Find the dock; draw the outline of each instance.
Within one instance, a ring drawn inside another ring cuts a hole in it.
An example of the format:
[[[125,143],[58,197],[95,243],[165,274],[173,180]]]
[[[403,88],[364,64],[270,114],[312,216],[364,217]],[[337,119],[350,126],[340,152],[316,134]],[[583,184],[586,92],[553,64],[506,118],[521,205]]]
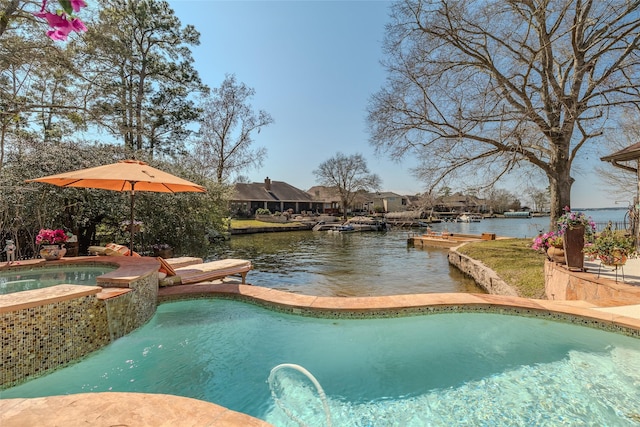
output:
[[[493,233],[483,233],[479,235],[473,234],[447,233],[448,232],[438,233],[430,232],[432,233],[420,234],[416,234],[410,233],[406,244],[419,248],[424,247],[433,247],[452,248],[464,243],[491,240],[496,240],[496,235]]]

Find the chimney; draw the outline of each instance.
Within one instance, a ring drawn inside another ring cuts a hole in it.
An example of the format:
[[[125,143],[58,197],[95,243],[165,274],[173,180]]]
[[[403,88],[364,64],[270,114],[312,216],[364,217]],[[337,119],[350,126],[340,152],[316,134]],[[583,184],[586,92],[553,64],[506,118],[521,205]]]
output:
[[[266,190],[269,191],[271,191],[271,179],[270,181],[269,177],[266,177],[264,181],[264,185]]]

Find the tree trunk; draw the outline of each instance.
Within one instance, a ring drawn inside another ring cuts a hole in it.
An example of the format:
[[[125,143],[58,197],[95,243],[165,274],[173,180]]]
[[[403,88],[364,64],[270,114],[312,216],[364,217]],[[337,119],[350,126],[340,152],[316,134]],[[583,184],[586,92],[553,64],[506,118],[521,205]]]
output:
[[[569,145],[560,141],[554,141],[551,145],[552,150],[554,151],[552,160],[550,162],[550,170],[547,174],[549,180],[550,192],[550,230],[555,230],[557,220],[564,212],[564,208],[571,205],[571,188],[574,180],[570,175],[571,167],[571,163],[569,159]]]
[[[343,217],[346,222],[347,220],[347,211],[348,199],[346,198],[342,198],[341,202],[343,211]]]

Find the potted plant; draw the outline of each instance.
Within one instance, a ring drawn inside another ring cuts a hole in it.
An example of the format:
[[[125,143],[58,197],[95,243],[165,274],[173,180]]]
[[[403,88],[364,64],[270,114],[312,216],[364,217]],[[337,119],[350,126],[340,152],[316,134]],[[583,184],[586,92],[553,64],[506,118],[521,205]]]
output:
[[[172,258],[173,256],[173,249],[170,245],[165,243],[160,243],[162,244],[156,244],[152,246],[154,256],[159,257],[157,256],[164,258]]]
[[[568,206],[564,208],[564,214],[558,219],[557,224],[559,232],[563,238],[564,252],[567,268],[573,270],[580,271],[584,269],[584,254],[585,240],[588,241],[592,240],[595,230],[595,224],[591,218],[580,212],[572,212]]]
[[[64,248],[63,243],[67,241],[71,233],[67,233],[61,229],[51,230],[53,229],[41,229],[36,237],[35,241],[36,245],[41,245],[40,256],[46,260],[57,260],[63,257],[66,252],[66,248]]]
[[[610,221],[605,228],[595,239],[593,243],[585,248],[584,252],[601,260],[602,264],[616,267],[624,265],[628,257],[634,255],[637,249],[634,239],[623,230],[612,230],[612,224]]]
[[[563,237],[556,231],[551,231],[546,233],[542,234],[535,238],[532,247],[535,250],[546,253],[547,256],[550,260],[561,263],[565,262],[563,246]]]

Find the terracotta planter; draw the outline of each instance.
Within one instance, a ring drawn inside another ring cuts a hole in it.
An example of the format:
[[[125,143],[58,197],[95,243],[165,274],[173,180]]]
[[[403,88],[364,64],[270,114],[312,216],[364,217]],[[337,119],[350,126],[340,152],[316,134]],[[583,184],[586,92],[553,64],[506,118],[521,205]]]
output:
[[[547,255],[550,260],[556,262],[556,263],[565,264],[566,261],[565,256],[564,250],[561,248],[559,248],[552,246],[547,249]]]
[[[170,249],[166,249],[154,250],[154,256],[157,257],[159,257],[158,256],[166,259],[168,258],[172,258],[173,256],[173,249],[169,248]]]
[[[611,267],[619,267],[625,265],[627,258],[626,252],[618,251],[614,251],[608,255],[600,255],[599,257],[603,265]]]
[[[564,249],[567,267],[572,270],[584,270],[584,255],[583,251],[584,247],[584,240],[585,230],[584,226],[576,226],[567,228],[563,236]]]
[[[43,245],[39,253],[42,258],[48,261],[61,259],[66,253],[66,249],[63,245],[59,245]]]

